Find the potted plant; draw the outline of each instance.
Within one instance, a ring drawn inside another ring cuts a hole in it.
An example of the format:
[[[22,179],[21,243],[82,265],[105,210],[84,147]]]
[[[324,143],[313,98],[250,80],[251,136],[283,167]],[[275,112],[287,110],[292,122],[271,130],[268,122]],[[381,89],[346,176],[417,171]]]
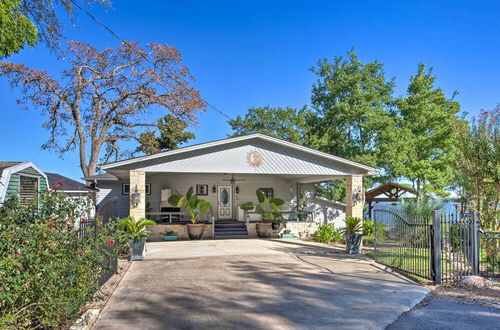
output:
[[[262,221],[256,224],[256,229],[258,237],[263,238],[268,237],[271,231],[273,223],[271,222],[278,220],[284,223],[284,219],[279,207],[283,205],[286,202],[282,199],[278,198],[274,198],[270,200],[267,197],[261,190],[257,189],[256,193],[259,204],[255,205],[251,202],[247,202],[241,205],[239,208],[247,212],[255,208],[255,212],[260,216],[261,220]],[[272,220],[268,223],[264,223],[264,220]]]
[[[360,252],[360,248],[363,235],[361,232],[362,230],[362,219],[355,217],[346,217],[344,221],[345,223],[345,228],[343,228],[342,233],[344,234],[346,243],[346,251],[350,254],[356,254]]]
[[[299,200],[298,201],[296,209],[298,214],[298,218],[300,221],[304,221],[308,219],[307,218],[308,214],[307,215],[308,200],[306,196],[302,193],[301,192]]]
[[[210,202],[200,199],[193,193],[193,187],[190,187],[187,192],[185,196],[177,192],[168,199],[168,202],[172,205],[180,208],[184,207],[188,213],[191,217],[191,224],[187,224],[187,229],[190,239],[199,239],[203,236],[204,228],[204,224],[199,224],[198,222],[200,214],[208,212],[212,206]]]
[[[178,239],[178,235],[173,231],[168,231],[164,237],[163,235],[163,239],[166,241],[176,241]]]
[[[151,232],[146,230],[146,226],[154,225],[157,223],[152,220],[144,218],[137,220],[131,217],[127,217],[119,220],[118,225],[118,230],[122,231],[129,240],[129,244],[131,249],[131,256],[130,260],[134,261],[137,260],[144,260],[144,252],[146,239]]]

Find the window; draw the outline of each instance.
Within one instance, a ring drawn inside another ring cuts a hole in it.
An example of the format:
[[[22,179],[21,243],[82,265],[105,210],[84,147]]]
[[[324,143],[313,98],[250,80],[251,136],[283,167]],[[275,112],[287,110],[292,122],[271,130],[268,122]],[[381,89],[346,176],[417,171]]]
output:
[[[20,201],[23,203],[28,203],[28,202],[36,200],[38,197],[38,178],[36,177],[27,176],[21,175],[20,178]]]
[[[269,200],[273,199],[274,197],[273,188],[259,188],[259,190],[263,192],[268,199]]]
[[[125,183],[123,184],[122,185],[122,195],[129,195],[130,193],[130,185],[129,183]],[[147,183],[145,189],[146,187],[146,195],[151,195],[151,184],[149,183]]]

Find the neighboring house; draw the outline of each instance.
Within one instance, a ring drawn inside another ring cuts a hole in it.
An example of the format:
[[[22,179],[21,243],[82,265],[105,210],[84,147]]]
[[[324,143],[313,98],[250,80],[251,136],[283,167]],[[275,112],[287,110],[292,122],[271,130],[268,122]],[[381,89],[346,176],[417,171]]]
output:
[[[276,138],[260,134],[251,134],[167,151],[152,155],[129,159],[101,166],[107,173],[83,178],[96,184],[98,209],[112,201],[116,206],[116,216],[123,217],[130,215],[137,218],[147,216],[156,220],[173,221],[181,220],[182,211],[168,204],[168,197],[177,191],[183,194],[192,186],[199,197],[211,202],[214,209],[212,215],[216,221],[247,221],[239,206],[247,201],[256,202],[255,190],[260,189],[270,197],[280,197],[286,202],[282,209],[289,220],[294,220],[298,217],[293,211],[301,192],[309,196],[309,210],[314,222],[333,222],[339,226],[346,214],[361,217],[364,203],[362,182],[364,176],[374,175],[378,173],[374,168]],[[314,197],[315,184],[343,178],[346,182],[346,204],[331,201]],[[249,220],[254,221],[259,218],[252,213]]]
[[[18,195],[21,201],[29,201],[37,199],[39,194],[48,188],[48,180],[47,175],[31,162],[10,162],[0,161],[0,205],[4,203],[4,201],[13,196]]]
[[[49,189],[53,189],[64,193],[73,198],[80,198],[88,195],[88,191],[94,191],[94,189],[82,183],[55,173],[49,173],[41,171],[36,165],[31,162],[0,162],[0,206],[6,200],[15,195],[19,197],[21,201],[31,201],[37,199],[41,193]]]

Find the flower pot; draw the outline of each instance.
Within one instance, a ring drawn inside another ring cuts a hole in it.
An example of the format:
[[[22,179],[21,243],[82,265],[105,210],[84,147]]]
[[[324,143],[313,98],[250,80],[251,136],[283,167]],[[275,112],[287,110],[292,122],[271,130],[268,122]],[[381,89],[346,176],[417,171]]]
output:
[[[190,239],[194,240],[198,240],[202,238],[204,230],[204,224],[187,224],[187,228],[188,234]]]
[[[308,217],[308,214],[306,213],[300,213],[299,216],[299,221],[306,221]]]
[[[140,240],[134,239],[130,240],[131,253],[131,257],[130,260],[135,261],[140,260],[144,260],[144,254],[146,238],[144,238]]]
[[[177,235],[165,235],[167,236],[163,236],[163,239],[166,241],[175,241],[179,238],[178,237]]]
[[[350,254],[355,254],[360,253],[360,248],[362,240],[363,235],[359,233],[351,233],[346,235],[346,251]]]
[[[256,228],[257,234],[259,238],[268,238],[270,233],[272,229],[272,223],[256,223]]]

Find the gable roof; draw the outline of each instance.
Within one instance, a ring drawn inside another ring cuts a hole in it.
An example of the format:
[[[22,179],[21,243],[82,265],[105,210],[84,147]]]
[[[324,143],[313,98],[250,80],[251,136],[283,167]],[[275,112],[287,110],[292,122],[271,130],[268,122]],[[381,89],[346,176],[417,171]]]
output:
[[[82,183],[61,175],[56,173],[50,173],[46,172],[49,183],[50,188],[58,187],[58,190],[69,192],[87,192],[90,190],[94,190],[94,188],[88,186]],[[57,184],[59,180],[63,185]]]
[[[391,201],[398,201],[402,198],[405,193],[409,193],[418,196],[418,192],[408,187],[404,186],[394,183],[385,183],[366,192],[365,197],[366,202],[386,201],[390,202]],[[377,197],[381,195],[381,197]]]
[[[18,172],[30,167],[37,171],[48,183],[48,179],[45,173],[38,168],[34,163],[30,162],[0,162],[0,166],[2,169],[0,175],[0,204],[4,201],[11,175],[14,173]]]
[[[209,159],[200,156],[200,152],[210,149],[219,152],[223,151],[231,144],[239,146],[251,145],[252,142],[258,142],[258,146],[271,146],[277,149],[274,155],[279,154],[278,157],[282,165],[296,158],[301,158],[302,162],[319,163],[319,165],[311,169],[316,174],[322,174],[320,167],[329,162],[329,166],[333,162],[342,169],[348,168],[353,169],[363,175],[374,175],[379,174],[377,170],[371,167],[307,147],[262,134],[258,133],[219,140],[167,151],[152,155],[138,157],[103,165],[101,168],[108,171],[111,170],[139,168],[150,171],[160,171],[161,158],[165,158],[165,163],[170,162],[169,158],[177,161],[181,158],[185,158],[187,153],[197,154],[198,158],[189,162],[179,163],[177,168],[184,168],[188,165],[190,165],[194,173],[197,166],[205,171],[210,171],[204,167],[204,164],[209,164]],[[228,167],[224,168],[225,163],[219,160],[220,172],[225,172]],[[234,154],[227,154],[225,160],[231,162],[234,158]],[[329,175],[338,175],[343,174],[343,171],[329,171]],[[237,150],[240,154],[244,150]],[[163,165],[162,170],[167,171]],[[302,164],[296,164],[299,168]],[[289,163],[291,167],[294,164]],[[171,167],[168,170],[173,171]]]

